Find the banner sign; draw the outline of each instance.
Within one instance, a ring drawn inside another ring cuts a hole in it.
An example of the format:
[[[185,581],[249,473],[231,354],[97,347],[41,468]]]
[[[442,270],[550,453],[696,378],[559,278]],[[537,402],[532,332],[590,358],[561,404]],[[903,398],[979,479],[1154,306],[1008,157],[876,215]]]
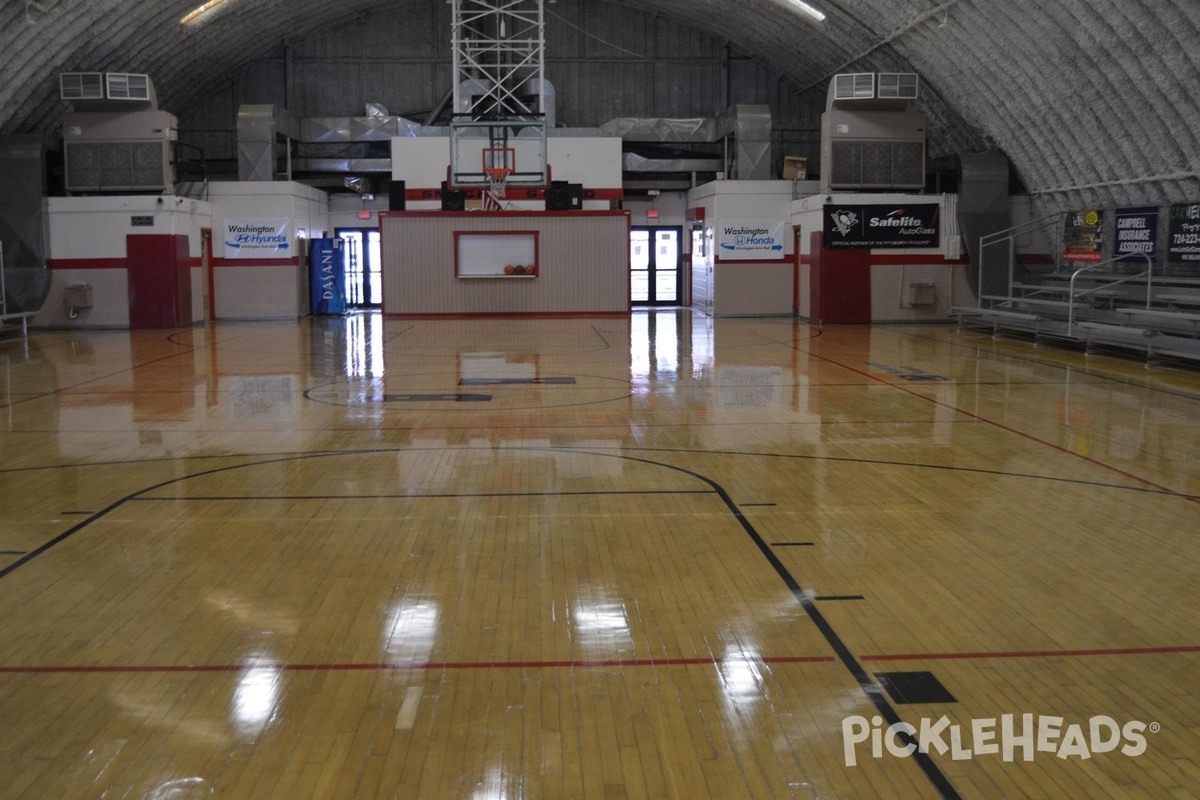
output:
[[[310,254],[310,295],[311,313],[340,315],[346,312],[346,302],[344,284],[345,277],[344,240],[340,238],[312,239]]]
[[[941,246],[940,225],[940,204],[882,205],[824,205],[824,247],[829,248],[854,249],[881,248],[936,248]]]
[[[226,258],[245,259],[287,258],[292,256],[288,232],[290,224],[289,218],[224,218],[224,242],[226,249]]]
[[[1115,213],[1116,226],[1115,243],[1115,256],[1148,256],[1153,261],[1157,255],[1158,210],[1156,207],[1118,209]],[[1142,262],[1140,257],[1135,261]]]
[[[777,260],[784,257],[785,249],[785,230],[790,234],[790,230],[783,219],[773,220],[728,220],[719,222],[717,226],[718,242],[717,254],[721,260]]]
[[[1200,262],[1200,204],[1170,206],[1168,236],[1167,262]]]
[[[1102,261],[1103,227],[1103,212],[1099,210],[1086,210],[1068,214],[1065,221],[1063,241],[1063,260],[1072,263],[1098,263]]]

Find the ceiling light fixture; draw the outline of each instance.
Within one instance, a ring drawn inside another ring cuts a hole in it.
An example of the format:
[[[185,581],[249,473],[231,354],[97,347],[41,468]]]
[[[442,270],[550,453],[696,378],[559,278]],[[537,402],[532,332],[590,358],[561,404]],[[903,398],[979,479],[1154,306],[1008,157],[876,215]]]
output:
[[[208,0],[184,16],[180,20],[180,25],[187,25],[195,22],[204,15],[223,4],[226,0]]]
[[[823,21],[826,15],[823,12],[802,0],[787,0],[788,3],[811,16],[818,21]]]

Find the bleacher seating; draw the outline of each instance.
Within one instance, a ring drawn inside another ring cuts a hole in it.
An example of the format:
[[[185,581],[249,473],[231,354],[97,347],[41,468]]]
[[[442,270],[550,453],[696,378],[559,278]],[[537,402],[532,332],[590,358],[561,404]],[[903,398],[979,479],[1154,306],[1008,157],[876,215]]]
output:
[[[1089,349],[1098,346],[1138,351],[1148,358],[1166,357],[1200,360],[1200,278],[1152,276],[1148,282],[1145,273],[1131,275],[1108,272],[1078,273],[1072,290],[1071,273],[1062,271],[1040,275],[1041,283],[1014,282],[1008,295],[984,296],[978,306],[956,306],[951,309],[963,326],[985,327],[995,334],[1010,332],[1078,343]]]

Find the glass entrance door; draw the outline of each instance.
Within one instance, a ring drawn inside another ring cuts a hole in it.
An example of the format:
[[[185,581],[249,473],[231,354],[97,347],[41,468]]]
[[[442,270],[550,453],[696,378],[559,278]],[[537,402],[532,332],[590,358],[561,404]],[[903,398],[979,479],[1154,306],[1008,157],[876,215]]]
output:
[[[338,229],[335,234],[345,241],[346,255],[345,288],[347,306],[355,308],[379,307],[382,303],[382,264],[380,248],[380,232],[376,229]]]
[[[675,305],[679,303],[680,283],[679,279],[682,229],[677,227],[633,227],[630,234],[631,300],[634,305]]]

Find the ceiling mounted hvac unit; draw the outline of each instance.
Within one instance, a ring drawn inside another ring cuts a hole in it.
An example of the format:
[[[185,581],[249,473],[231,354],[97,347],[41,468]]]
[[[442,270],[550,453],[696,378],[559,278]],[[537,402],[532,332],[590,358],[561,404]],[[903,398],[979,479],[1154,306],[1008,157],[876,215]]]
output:
[[[114,100],[127,100],[144,102],[151,100],[150,78],[147,74],[106,73],[105,77],[107,99]]]
[[[918,75],[914,73],[878,73],[878,99],[914,100],[918,98]]]
[[[86,73],[61,73],[60,78],[60,98],[67,101],[90,100],[101,100],[105,99],[103,74],[96,72],[88,72]]]
[[[875,90],[875,73],[853,73],[836,75],[833,80],[834,100],[851,100],[874,99],[876,95]]]

